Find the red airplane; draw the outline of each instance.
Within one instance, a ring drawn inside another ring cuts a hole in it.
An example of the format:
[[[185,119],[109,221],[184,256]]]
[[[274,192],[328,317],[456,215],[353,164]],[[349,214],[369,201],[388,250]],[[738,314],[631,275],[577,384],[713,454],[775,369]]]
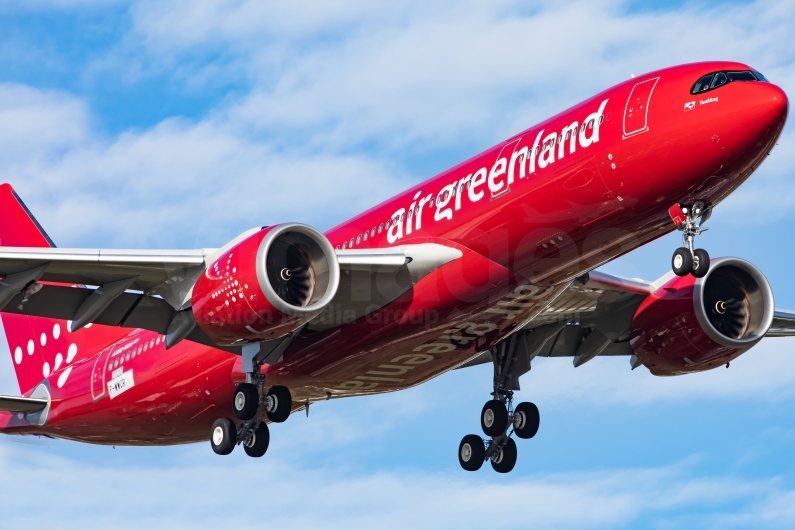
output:
[[[269,445],[269,426],[318,401],[394,391],[420,384],[449,370],[487,362],[494,365],[493,391],[481,414],[482,435],[465,435],[458,450],[461,467],[474,472],[488,460],[497,472],[510,472],[518,458],[514,438],[533,438],[539,426],[539,411],[532,403],[513,404],[512,396],[535,356],[571,357],[576,368],[599,355],[627,355],[633,370],[642,365],[659,376],[698,372],[726,365],[766,336],[795,335],[795,314],[776,310],[768,281],[753,264],[738,258],[713,258],[693,245],[714,207],[752,174],[775,146],[788,114],[788,96],[753,68],[736,62],[709,62],[672,67],[627,80],[323,233],[297,222],[251,229],[219,249],[185,250],[57,249],[9,185],[0,188],[0,305],[5,334],[22,396],[0,397],[0,430],[9,434],[42,435],[99,444],[166,445],[208,440],[217,454],[228,454],[239,444],[251,457],[263,456]],[[655,282],[621,279],[593,269],[675,229],[682,231],[684,245],[673,253],[672,272]]]

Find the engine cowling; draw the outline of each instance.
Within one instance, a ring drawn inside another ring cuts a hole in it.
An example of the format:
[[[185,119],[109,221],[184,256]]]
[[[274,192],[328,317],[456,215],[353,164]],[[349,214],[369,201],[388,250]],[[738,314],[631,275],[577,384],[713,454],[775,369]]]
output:
[[[335,296],[339,283],[339,267],[334,249],[324,235],[309,226],[293,223],[268,227],[258,231],[226,249],[210,264],[194,286],[192,296],[192,309],[197,323],[213,341],[220,345],[230,345],[274,339],[290,333],[321,312]]]
[[[639,306],[633,318],[630,329],[630,342],[636,357],[656,375],[675,375],[702,371],[722,366],[742,354],[760,341],[772,324],[775,306],[771,288],[761,271],[749,262],[736,258],[719,258],[712,261],[708,274],[699,280],[691,276],[673,278],[658,289]]]

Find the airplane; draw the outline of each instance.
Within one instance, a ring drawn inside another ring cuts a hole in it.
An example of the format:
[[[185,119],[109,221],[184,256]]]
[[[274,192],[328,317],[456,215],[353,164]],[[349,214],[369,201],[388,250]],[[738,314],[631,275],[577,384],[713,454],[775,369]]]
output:
[[[536,357],[567,357],[579,368],[598,356],[627,356],[631,370],[643,366],[657,377],[690,374],[725,366],[766,337],[795,335],[795,313],[776,309],[771,288],[760,269],[738,257],[711,258],[694,243],[715,207],[750,176],[774,148],[788,115],[787,94],[752,67],[738,62],[706,62],[670,67],[626,80],[323,233],[299,222],[252,228],[216,250],[127,250],[57,248],[9,184],[0,186],[0,326],[21,394],[0,397],[0,433],[38,435],[108,445],[166,445],[208,441],[217,455],[228,455],[240,444],[249,456],[262,457],[269,447],[270,427],[318,401],[391,392],[418,385],[451,370],[492,363],[491,397],[481,411],[481,433],[464,436],[457,451],[462,469],[475,472],[487,461],[499,473],[511,472],[517,460],[517,439],[531,439],[540,427],[540,412],[532,402],[513,403],[514,393]],[[682,233],[683,245],[673,252],[670,272],[654,282],[616,277],[594,269],[676,229]]]

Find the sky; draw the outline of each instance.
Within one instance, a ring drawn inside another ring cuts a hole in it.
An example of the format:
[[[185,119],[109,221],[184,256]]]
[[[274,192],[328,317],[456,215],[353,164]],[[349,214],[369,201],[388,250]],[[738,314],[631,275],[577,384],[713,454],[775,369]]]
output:
[[[0,0],[0,181],[11,182],[59,247],[194,248],[219,246],[250,227],[298,220],[325,229],[620,81],[657,68],[701,60],[746,61],[791,94],[795,93],[795,2],[778,0],[718,2],[599,0],[560,2],[394,0],[390,2],[209,0]],[[575,370],[568,359],[539,359],[522,379],[518,399],[536,402],[541,411],[541,428],[534,440],[520,441],[517,467],[510,475],[460,470],[455,453],[462,435],[479,432],[478,415],[491,389],[489,365],[451,372],[416,388],[393,394],[320,403],[272,428],[269,454],[257,461],[238,451],[222,459],[205,444],[163,448],[111,448],[36,438],[0,437],[0,529],[161,528],[217,529],[220,524],[302,528],[481,528],[498,524],[505,528],[792,528],[795,524],[795,339],[767,339],[724,369],[676,378],[655,378],[643,367],[631,372],[627,358],[598,358]],[[769,158],[741,188],[716,208],[700,244],[714,256],[740,256],[759,266],[773,285],[777,307],[795,309],[793,258],[795,135],[789,125]],[[605,272],[653,280],[667,272],[679,235],[671,234],[602,267]]]

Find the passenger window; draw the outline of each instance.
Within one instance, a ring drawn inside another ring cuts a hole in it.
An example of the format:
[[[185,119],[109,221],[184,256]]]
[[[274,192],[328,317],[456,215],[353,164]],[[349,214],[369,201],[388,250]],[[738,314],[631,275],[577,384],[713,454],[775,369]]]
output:
[[[709,90],[714,74],[710,74],[705,76],[698,80],[691,91],[692,94],[695,94]]]
[[[385,228],[388,230],[390,228],[391,224],[391,220],[389,221],[387,221]]]
[[[342,248],[343,250],[347,248],[347,242],[342,244]]]
[[[724,85],[729,82],[728,78],[725,73],[719,71],[715,76],[711,85],[711,89],[717,88]]]
[[[727,72],[728,77],[730,81],[757,81],[757,79],[752,72],[748,71],[740,71],[736,72]]]
[[[340,250],[340,245],[337,245],[335,248],[336,250]]]
[[[378,228],[378,233],[381,233],[383,229],[384,224],[382,223],[381,223]]]
[[[354,245],[354,240],[352,237],[349,241],[349,248],[352,248]]]
[[[370,236],[373,237],[376,235],[376,229],[374,226],[371,231]]]

